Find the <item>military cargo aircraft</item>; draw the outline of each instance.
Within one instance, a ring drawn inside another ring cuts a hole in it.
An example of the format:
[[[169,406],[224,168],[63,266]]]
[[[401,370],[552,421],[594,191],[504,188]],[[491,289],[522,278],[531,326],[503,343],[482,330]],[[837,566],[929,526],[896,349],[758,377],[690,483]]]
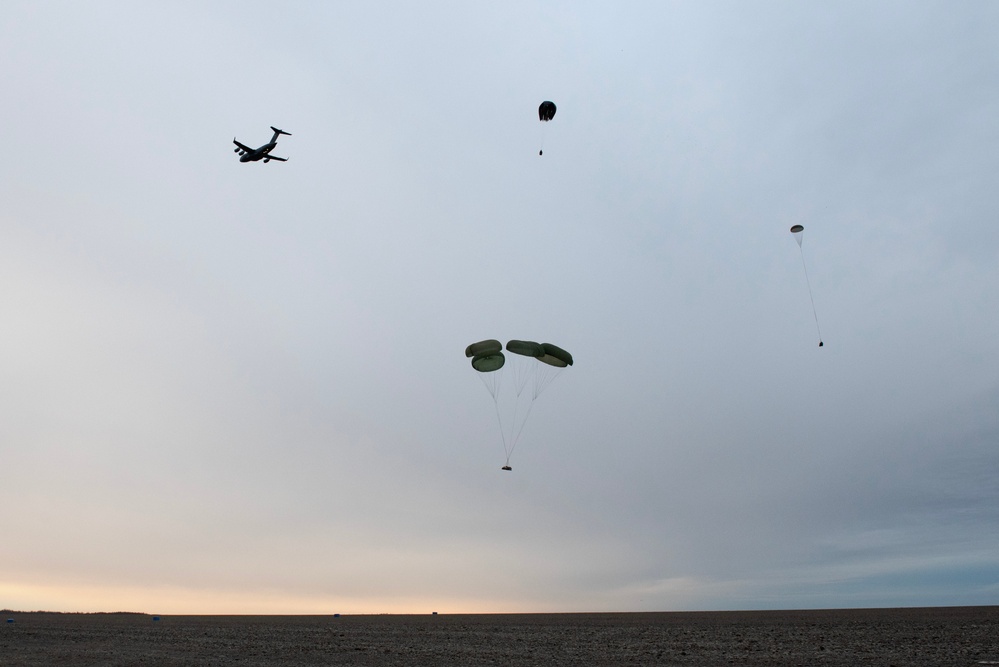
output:
[[[263,160],[266,163],[272,160],[283,161],[287,161],[287,158],[283,158],[271,155],[270,151],[274,149],[279,135],[285,135],[290,136],[292,134],[271,126],[271,128],[274,134],[270,142],[258,148],[253,149],[239,142],[234,138],[233,143],[238,147],[233,151],[240,154],[240,162],[247,162]]]

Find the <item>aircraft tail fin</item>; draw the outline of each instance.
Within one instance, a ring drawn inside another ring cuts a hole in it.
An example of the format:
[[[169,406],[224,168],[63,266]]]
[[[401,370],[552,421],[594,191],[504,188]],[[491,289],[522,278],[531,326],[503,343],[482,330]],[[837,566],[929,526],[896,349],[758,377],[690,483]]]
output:
[[[291,133],[286,132],[273,126],[271,126],[272,131],[274,131],[275,135],[275,136],[280,135],[284,135],[291,136]]]

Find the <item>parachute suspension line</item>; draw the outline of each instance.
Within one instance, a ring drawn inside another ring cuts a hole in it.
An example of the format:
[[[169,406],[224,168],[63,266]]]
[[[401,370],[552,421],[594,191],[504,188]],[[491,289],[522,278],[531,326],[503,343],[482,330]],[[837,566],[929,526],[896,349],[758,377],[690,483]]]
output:
[[[499,401],[492,401],[496,406],[496,420],[499,424],[500,428],[500,437],[503,441],[503,450],[506,454],[506,461],[507,465],[510,465],[510,449],[506,443],[506,431],[503,430],[503,418],[500,414],[499,405]]]
[[[813,315],[816,325],[819,342],[819,347],[823,347],[823,342],[819,325],[810,283],[805,262],[803,255],[803,251],[799,243],[799,251],[801,256],[806,282],[813,311]]]
[[[537,398],[561,373],[562,369],[555,367],[545,365],[545,368],[539,370],[535,378],[534,389],[534,398]]]
[[[513,451],[518,443],[534,404],[534,400],[532,399],[515,435],[513,435],[508,453],[507,464],[509,464],[509,459],[512,455]],[[514,420],[514,425],[517,423]]]
[[[512,454],[512,449],[507,446],[506,434],[503,427],[503,423],[498,402],[494,397],[494,403],[496,410],[496,414],[501,434],[503,448],[506,455],[506,465],[509,465],[509,460]]]
[[[514,379],[516,386],[516,396],[519,397],[523,391],[528,381],[536,372],[537,363],[525,363],[519,360],[513,362],[513,369]]]
[[[512,418],[510,422],[511,436],[508,452],[507,465],[518,442],[529,417],[533,403],[533,399],[537,397],[536,390],[524,415],[518,421],[518,416],[521,400],[520,398],[529,380],[534,379],[532,385],[536,386],[540,363],[532,359],[528,362],[526,359],[513,364],[516,386],[516,398],[514,402]]]
[[[509,459],[509,453],[499,403],[499,395],[501,386],[502,374],[494,371],[489,373],[479,373],[477,374],[492,397],[494,402],[494,406],[501,435],[503,448]]]
[[[508,367],[512,377],[515,398],[512,402],[512,415],[510,415],[510,443],[508,447],[504,433],[504,446],[507,456],[506,466],[508,465],[519,433],[517,418],[520,406],[520,397],[531,374],[533,368],[517,355],[517,359],[511,359],[511,363]]]
[[[553,382],[556,377],[560,374],[561,368],[551,367],[545,364],[538,363],[532,367],[534,378],[532,397],[527,410],[518,427],[516,417],[513,421],[512,426],[517,430],[512,435],[508,456],[507,464],[509,464],[509,460],[520,438],[536,400],[543,390]]]
[[[519,412],[520,402],[518,399],[513,402],[513,414],[510,423],[510,435],[511,435],[509,448],[507,450],[507,465],[509,465],[509,460],[512,455],[516,442],[519,437],[519,433],[523,426],[523,422],[519,429],[517,426],[517,413]],[[517,397],[519,400],[520,392],[520,387],[518,387]],[[523,421],[526,422],[526,414]],[[506,447],[506,443],[504,440],[504,444]]]
[[[497,401],[498,389],[499,391],[501,376],[497,373],[477,373],[489,393],[493,398],[495,403]]]

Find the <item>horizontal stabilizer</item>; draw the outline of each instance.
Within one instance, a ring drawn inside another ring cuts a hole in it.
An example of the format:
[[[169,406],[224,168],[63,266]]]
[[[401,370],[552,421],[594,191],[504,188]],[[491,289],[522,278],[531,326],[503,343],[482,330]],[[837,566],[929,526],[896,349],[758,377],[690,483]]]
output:
[[[273,131],[278,134],[284,135],[291,136],[291,133],[286,132],[273,126],[271,126],[272,131]]]

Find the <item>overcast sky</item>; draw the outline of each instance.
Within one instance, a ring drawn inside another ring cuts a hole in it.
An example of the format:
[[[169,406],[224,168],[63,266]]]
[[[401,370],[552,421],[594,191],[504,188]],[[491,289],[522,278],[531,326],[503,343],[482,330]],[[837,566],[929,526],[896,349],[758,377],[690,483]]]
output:
[[[177,613],[562,612],[999,604],[999,67],[999,4],[991,2],[385,3],[14,2],[0,17],[0,487],[0,608]],[[576,359],[536,402],[507,471],[493,400],[463,354],[467,344],[487,338],[549,341]],[[273,152],[290,161],[240,164],[230,141],[264,145],[274,125],[289,132]],[[558,104],[557,116],[543,128],[536,111],[543,99]],[[802,260],[807,268],[824,348],[819,343]],[[787,229],[805,225],[801,252]]]

